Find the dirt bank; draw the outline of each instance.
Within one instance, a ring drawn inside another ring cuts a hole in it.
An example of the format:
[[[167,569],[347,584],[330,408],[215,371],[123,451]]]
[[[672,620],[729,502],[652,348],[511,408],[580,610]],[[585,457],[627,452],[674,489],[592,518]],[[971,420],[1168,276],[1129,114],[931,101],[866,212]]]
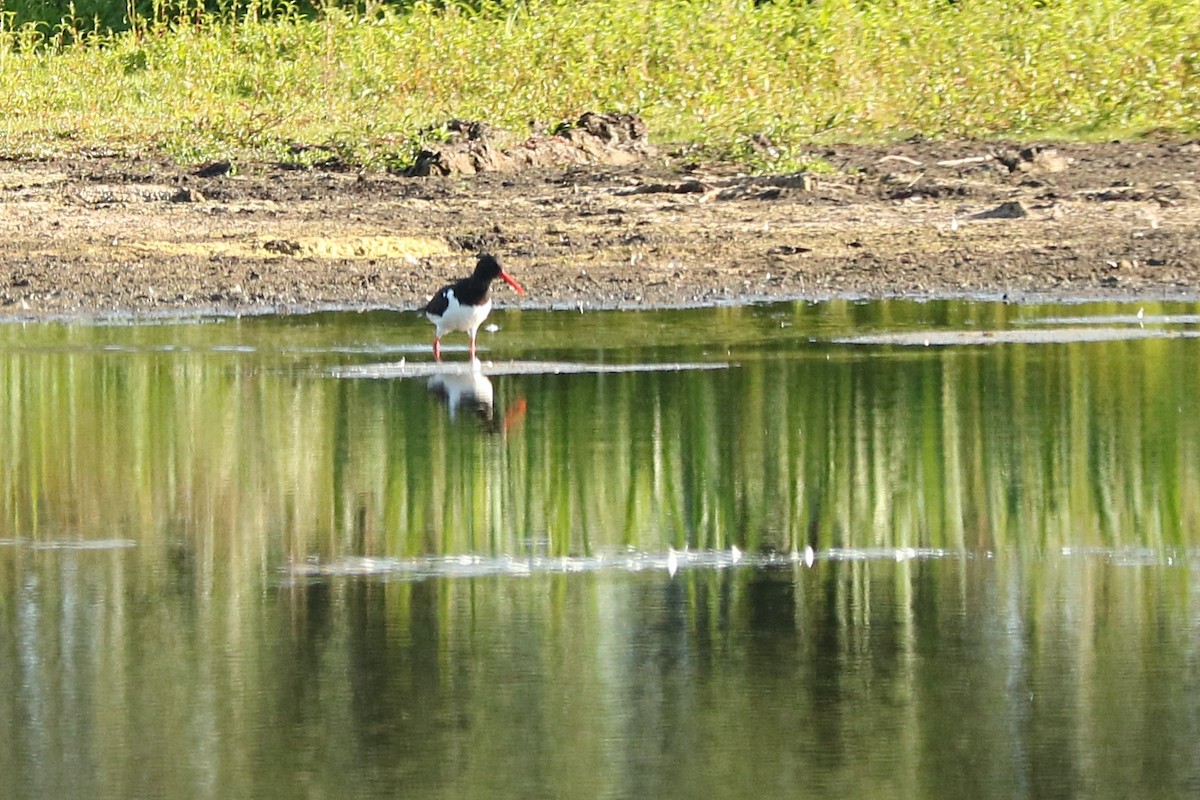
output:
[[[333,305],[415,307],[446,279],[468,270],[477,249],[495,250],[530,291],[522,306],[653,306],[837,295],[926,295],[1196,297],[1200,288],[1200,143],[1165,141],[1036,147],[974,142],[829,147],[814,150],[835,172],[746,178],[725,167],[686,163],[678,157],[648,154],[631,164],[534,167],[497,174],[427,177],[362,174],[336,166],[310,170],[243,164],[231,172],[182,168],[169,162],[96,158],[32,163],[0,162],[0,316],[192,309],[251,311]]]

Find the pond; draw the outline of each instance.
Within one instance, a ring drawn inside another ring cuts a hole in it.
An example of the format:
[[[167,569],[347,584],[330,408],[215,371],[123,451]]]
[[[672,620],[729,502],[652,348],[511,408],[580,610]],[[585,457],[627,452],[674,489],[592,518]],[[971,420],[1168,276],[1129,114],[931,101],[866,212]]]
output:
[[[416,315],[386,312],[0,325],[0,774],[11,797],[1013,797],[1181,797],[1200,785],[1200,447],[1200,306],[1176,304],[1017,305],[960,301],[825,302],[643,312],[495,311],[480,341],[483,370],[464,369],[466,337],[445,342],[446,372],[430,377],[430,326]]]

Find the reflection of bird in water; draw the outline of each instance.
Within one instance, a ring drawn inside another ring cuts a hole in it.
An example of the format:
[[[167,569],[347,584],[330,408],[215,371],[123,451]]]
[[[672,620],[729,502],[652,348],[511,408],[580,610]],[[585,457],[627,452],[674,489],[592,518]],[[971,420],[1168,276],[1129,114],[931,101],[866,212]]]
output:
[[[502,267],[498,258],[489,254],[480,254],[473,275],[442,288],[433,296],[424,309],[426,316],[436,327],[433,350],[436,361],[440,361],[440,343],[442,336],[451,331],[465,331],[470,339],[470,360],[476,360],[476,336],[478,328],[490,313],[492,304],[489,294],[490,284],[498,277],[508,284],[521,296],[526,292]]]
[[[460,407],[464,406],[473,412],[489,418],[493,415],[494,393],[493,384],[487,376],[476,370],[457,372],[450,372],[435,374],[429,378],[428,385],[431,392],[446,401],[450,419],[455,420]]]
[[[454,421],[460,408],[464,408],[477,416],[486,430],[495,433],[505,433],[524,417],[527,404],[523,395],[510,405],[501,421],[496,419],[494,403],[494,388],[490,379],[477,369],[435,374],[429,378],[428,389],[446,402],[450,419]]]

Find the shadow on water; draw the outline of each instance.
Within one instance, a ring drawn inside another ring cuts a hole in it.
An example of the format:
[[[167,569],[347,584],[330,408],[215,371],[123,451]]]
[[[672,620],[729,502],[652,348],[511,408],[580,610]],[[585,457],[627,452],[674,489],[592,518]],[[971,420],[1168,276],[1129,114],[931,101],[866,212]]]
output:
[[[387,313],[150,324],[0,326],[0,736],[0,771],[12,796],[657,796],[881,797],[1186,796],[1200,788],[1195,678],[1200,659],[1200,596],[1193,585],[1200,527],[1200,384],[1190,307],[1052,307],[893,302],[803,304],[636,314],[497,313],[488,369],[431,368],[380,376],[379,366],[427,362],[426,330]],[[588,370],[550,371],[549,363],[588,364]],[[667,363],[697,368],[633,371]]]

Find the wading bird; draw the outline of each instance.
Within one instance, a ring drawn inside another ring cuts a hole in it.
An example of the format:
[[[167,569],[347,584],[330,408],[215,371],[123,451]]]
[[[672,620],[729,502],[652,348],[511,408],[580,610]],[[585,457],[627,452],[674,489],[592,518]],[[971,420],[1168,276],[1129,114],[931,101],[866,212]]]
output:
[[[440,341],[445,334],[454,331],[465,331],[470,339],[470,360],[476,361],[476,336],[478,328],[489,314],[492,306],[489,290],[493,280],[500,278],[514,289],[522,297],[526,291],[504,270],[497,256],[485,253],[480,255],[472,275],[441,288],[432,298],[424,308],[425,315],[436,327],[433,349],[435,361],[440,361]]]

